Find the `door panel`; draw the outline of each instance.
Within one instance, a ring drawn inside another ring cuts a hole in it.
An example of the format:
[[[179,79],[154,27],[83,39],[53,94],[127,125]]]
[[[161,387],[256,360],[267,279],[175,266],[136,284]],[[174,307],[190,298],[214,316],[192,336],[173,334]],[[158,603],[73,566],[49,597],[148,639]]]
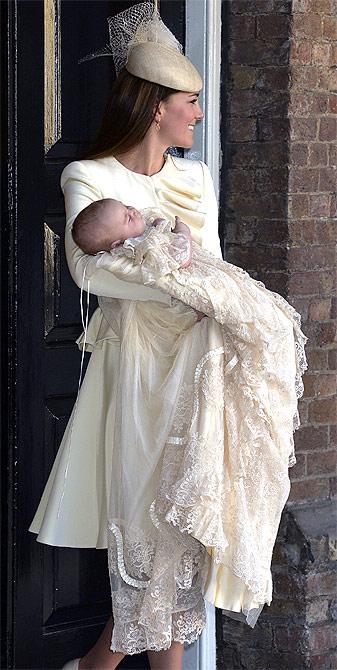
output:
[[[28,529],[42,493],[76,397],[81,356],[74,342],[82,330],[79,303],[79,291],[72,280],[66,265],[63,242],[64,228],[64,203],[58,180],[65,165],[78,157],[95,135],[113,77],[112,58],[103,57],[77,65],[80,57],[103,46],[108,38],[106,18],[128,7],[132,2],[96,0],[10,0],[1,3],[1,41],[8,44],[8,56],[2,46],[2,69],[6,84],[2,104],[8,124],[2,123],[2,135],[9,147],[8,162],[1,165],[9,195],[4,208],[2,285],[4,368],[3,374],[2,465],[3,508],[2,547],[6,546],[1,572],[3,584],[2,623],[3,640],[1,668],[59,668],[67,659],[83,655],[98,637],[111,611],[106,550],[57,548],[38,543]],[[161,1],[162,17],[183,42],[184,28],[184,0]],[[146,655],[126,659],[120,668],[148,668]],[[95,306],[95,299],[91,297],[91,312]]]

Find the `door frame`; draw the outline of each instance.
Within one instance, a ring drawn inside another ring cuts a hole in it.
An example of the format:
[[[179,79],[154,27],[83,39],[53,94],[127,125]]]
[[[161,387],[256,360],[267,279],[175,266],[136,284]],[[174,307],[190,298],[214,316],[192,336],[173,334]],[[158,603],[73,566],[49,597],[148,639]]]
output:
[[[219,182],[221,165],[220,134],[220,91],[221,69],[221,0],[186,0],[185,52],[201,74],[204,85],[199,97],[205,114],[205,121],[196,127],[193,148],[184,154],[187,158],[203,160],[208,165],[213,179],[217,200],[219,200]],[[207,626],[196,642],[186,649],[184,659],[184,670],[216,670],[216,634],[215,607],[206,601]],[[196,26],[200,27],[198,31],[194,30]]]

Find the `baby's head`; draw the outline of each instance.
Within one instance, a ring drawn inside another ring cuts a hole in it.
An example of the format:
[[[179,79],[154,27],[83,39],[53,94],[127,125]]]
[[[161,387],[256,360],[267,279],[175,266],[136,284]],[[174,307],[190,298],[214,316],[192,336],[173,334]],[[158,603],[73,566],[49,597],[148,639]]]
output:
[[[87,254],[95,254],[101,251],[108,251],[121,243],[130,237],[135,237],[142,234],[145,228],[145,222],[140,212],[133,207],[125,205],[118,200],[107,198],[92,203],[85,208],[79,213],[74,221],[72,231],[73,238],[76,244]]]

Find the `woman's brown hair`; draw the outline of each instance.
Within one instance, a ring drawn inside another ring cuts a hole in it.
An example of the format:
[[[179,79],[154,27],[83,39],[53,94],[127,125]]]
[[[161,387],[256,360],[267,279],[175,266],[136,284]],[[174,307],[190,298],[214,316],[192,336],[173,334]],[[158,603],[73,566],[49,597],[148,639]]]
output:
[[[124,68],[113,84],[109,98],[107,102],[98,134],[91,147],[81,158],[90,159],[112,155],[125,153],[141,142],[145,136],[153,120],[160,101],[164,100],[177,91],[139,78],[132,75]]]

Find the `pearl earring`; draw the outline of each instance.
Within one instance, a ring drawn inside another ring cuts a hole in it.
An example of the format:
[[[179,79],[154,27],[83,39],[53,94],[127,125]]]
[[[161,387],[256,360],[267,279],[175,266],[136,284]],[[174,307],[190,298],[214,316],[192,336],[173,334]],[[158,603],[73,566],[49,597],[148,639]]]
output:
[[[156,120],[155,122],[156,126],[156,129],[159,133],[160,129],[160,125],[159,121]]]

